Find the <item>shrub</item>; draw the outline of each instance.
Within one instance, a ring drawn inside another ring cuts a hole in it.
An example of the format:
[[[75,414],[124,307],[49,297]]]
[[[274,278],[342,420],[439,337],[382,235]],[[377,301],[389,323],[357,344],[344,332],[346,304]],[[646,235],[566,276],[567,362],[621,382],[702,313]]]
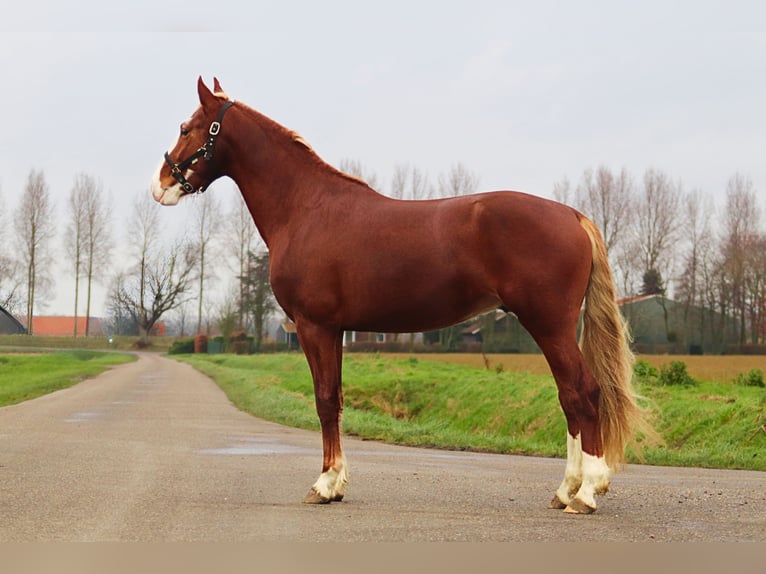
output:
[[[194,352],[194,338],[189,338],[187,339],[178,339],[173,342],[168,350],[168,354],[172,355],[175,354],[190,354]]]
[[[663,386],[697,386],[698,382],[690,376],[687,372],[685,363],[681,361],[671,361],[669,365],[662,365],[657,383]]]
[[[743,386],[762,387],[760,388],[766,387],[766,382],[764,379],[764,372],[760,369],[752,369],[746,374],[740,372],[735,381],[738,384]]]
[[[638,382],[648,384],[656,383],[656,380],[659,375],[658,370],[646,361],[639,359],[633,364],[633,372]]]

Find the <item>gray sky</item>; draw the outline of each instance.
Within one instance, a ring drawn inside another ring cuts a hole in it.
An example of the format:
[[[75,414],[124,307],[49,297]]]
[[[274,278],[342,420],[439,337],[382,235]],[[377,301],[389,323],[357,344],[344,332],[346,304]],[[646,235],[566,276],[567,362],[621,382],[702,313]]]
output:
[[[0,137],[0,224],[8,226],[31,167],[44,170],[60,217],[59,232],[65,231],[65,205],[75,174],[82,171],[98,177],[113,196],[117,242],[125,242],[125,222],[136,194],[148,193],[149,180],[179,125],[196,108],[196,76],[219,77],[228,94],[302,134],[323,158],[336,166],[344,158],[356,159],[377,176],[386,192],[395,165],[407,162],[428,173],[432,181],[458,161],[479,175],[481,190],[515,189],[550,197],[553,184],[566,176],[575,185],[586,168],[625,166],[638,180],[647,168],[661,169],[686,187],[712,193],[720,204],[727,180],[738,172],[751,178],[764,207],[766,196],[766,3],[755,1],[506,1],[253,2],[222,0],[205,3],[175,0],[169,2],[29,1],[4,6],[0,23],[0,70],[2,74]],[[70,287],[63,266],[56,271],[59,295],[45,311],[70,315]],[[185,205],[160,209],[169,226],[179,225],[190,212]],[[224,179],[209,191],[229,196],[233,185]],[[98,299],[95,314],[106,312]]]

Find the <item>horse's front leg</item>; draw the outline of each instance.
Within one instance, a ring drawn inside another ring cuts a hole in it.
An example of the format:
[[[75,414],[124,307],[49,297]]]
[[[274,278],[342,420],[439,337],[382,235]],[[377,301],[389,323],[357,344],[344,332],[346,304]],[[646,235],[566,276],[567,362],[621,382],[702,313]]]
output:
[[[296,325],[300,342],[310,367],[313,379],[316,407],[321,426],[323,446],[323,459],[322,472],[303,500],[306,504],[322,504],[343,499],[348,481],[348,469],[342,449],[340,428],[343,403],[341,380],[342,360],[342,331],[301,322]]]

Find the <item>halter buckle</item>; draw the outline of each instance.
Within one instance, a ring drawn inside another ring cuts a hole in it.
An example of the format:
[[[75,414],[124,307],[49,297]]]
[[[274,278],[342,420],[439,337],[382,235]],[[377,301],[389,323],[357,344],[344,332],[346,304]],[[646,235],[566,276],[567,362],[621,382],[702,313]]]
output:
[[[211,123],[209,130],[209,137],[205,143],[192,155],[176,164],[170,157],[169,152],[165,152],[164,156],[166,162],[170,167],[172,176],[181,186],[186,193],[195,193],[195,189],[186,179],[182,171],[188,166],[196,164],[200,156],[206,160],[212,164],[214,143],[216,138],[220,132],[222,119],[226,110],[234,104],[232,100],[225,102],[219,111],[217,119]],[[203,184],[200,188],[196,190],[196,193],[203,193],[207,187],[207,184]]]

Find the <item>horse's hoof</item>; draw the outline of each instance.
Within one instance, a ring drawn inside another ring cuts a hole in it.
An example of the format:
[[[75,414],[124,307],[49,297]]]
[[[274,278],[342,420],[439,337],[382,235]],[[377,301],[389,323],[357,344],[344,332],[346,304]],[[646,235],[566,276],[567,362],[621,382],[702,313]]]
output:
[[[563,511],[571,514],[591,514],[595,512],[596,508],[588,505],[577,498],[573,498]]]
[[[334,502],[340,502],[343,500],[344,496],[344,494],[336,494],[331,500]]]
[[[551,501],[548,506],[549,509],[553,509],[560,510],[564,509],[568,506],[563,502],[561,500],[556,493]]]
[[[318,491],[317,491],[312,487],[304,498],[303,502],[306,504],[327,504],[331,502],[330,498],[320,495]]]

